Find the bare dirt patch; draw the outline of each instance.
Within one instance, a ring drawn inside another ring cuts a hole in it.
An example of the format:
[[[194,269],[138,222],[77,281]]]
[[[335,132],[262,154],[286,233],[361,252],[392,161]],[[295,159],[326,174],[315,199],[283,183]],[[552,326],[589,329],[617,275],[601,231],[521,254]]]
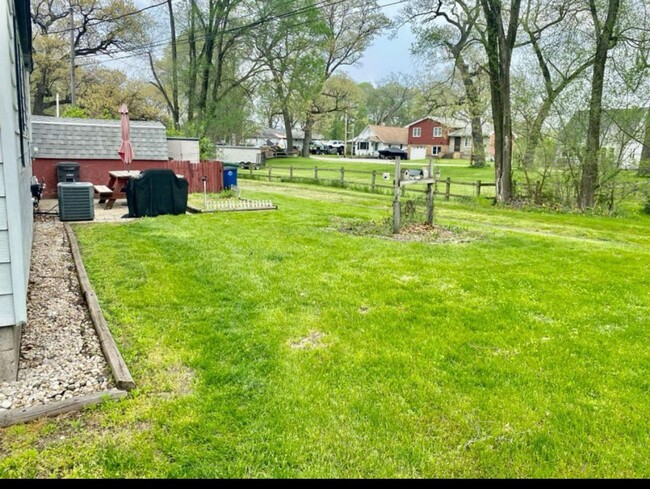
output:
[[[323,348],[325,345],[323,341],[326,335],[323,332],[313,331],[306,336],[296,341],[289,342],[292,349],[306,350],[307,349]]]
[[[405,242],[450,243],[464,243],[480,239],[482,235],[462,229],[435,224],[431,226],[423,223],[409,223],[402,226],[399,233],[393,234],[391,219],[376,220],[348,219],[335,218],[332,227],[340,232],[357,236],[366,236]]]

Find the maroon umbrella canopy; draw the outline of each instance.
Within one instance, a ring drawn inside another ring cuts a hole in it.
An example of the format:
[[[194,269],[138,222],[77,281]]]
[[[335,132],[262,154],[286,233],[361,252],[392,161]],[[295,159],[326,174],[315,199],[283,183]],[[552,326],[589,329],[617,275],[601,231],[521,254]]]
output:
[[[127,105],[123,103],[119,111],[120,112],[121,126],[121,133],[122,141],[118,153],[123,163],[124,168],[126,171],[132,162],[134,157],[134,153],[130,139],[130,124]]]

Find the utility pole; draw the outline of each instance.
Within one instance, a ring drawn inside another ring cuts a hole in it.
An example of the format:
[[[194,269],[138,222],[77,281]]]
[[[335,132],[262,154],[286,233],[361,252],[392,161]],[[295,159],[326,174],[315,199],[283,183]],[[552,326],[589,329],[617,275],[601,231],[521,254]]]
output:
[[[70,81],[71,105],[74,106],[76,105],[75,83],[75,47],[74,43],[75,39],[74,30],[74,17],[73,8],[74,7],[70,6],[70,70]]]
[[[348,131],[348,116],[347,109],[344,114],[344,144],[343,155],[344,157],[347,155],[347,151]]]

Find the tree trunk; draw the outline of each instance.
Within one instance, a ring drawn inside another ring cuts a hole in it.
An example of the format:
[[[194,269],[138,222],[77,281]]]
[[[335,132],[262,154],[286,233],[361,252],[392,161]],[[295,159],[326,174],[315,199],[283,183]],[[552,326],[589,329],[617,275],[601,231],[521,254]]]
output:
[[[214,51],[214,33],[210,28],[206,32],[206,38],[203,51],[204,54],[201,65],[201,81],[200,92],[197,106],[201,115],[205,115],[207,106],[208,91],[210,79],[210,73],[212,66],[212,62]]]
[[[172,5],[172,0],[167,0],[169,14],[171,37],[172,70],[172,117],[175,130],[180,130],[180,115],[179,104],[178,81],[178,66],[177,47],[175,25],[175,20]]]
[[[283,106],[282,113],[285,130],[286,136],[286,146],[287,153],[293,150],[292,124],[291,118],[288,110]]]
[[[488,69],[490,80],[491,102],[495,134],[495,176],[497,201],[504,203],[510,201],[512,197],[512,128],[510,91],[510,64],[516,37],[521,0],[512,0],[507,34],[504,30],[500,0],[480,0],[486,19],[487,40],[484,44],[488,58]]]
[[[197,66],[196,31],[196,5],[192,1],[190,15],[190,22],[188,34],[189,66],[189,74],[187,92],[188,106],[187,111],[188,122],[193,122],[196,102],[196,98]]]
[[[602,27],[598,20],[594,0],[590,0],[590,6],[597,33],[597,44],[594,62],[587,137],[586,144],[586,154],[583,166],[579,204],[581,210],[593,207],[598,178],[598,163],[600,148],[600,136],[604,79],[608,50],[614,46],[612,36],[620,5],[620,0],[609,0],[607,17]]]
[[[461,54],[457,54],[457,65],[461,74],[470,111],[471,117],[472,147],[472,166],[477,167],[485,167],[485,151],[483,135],[479,95],[468,67]]]
[[[543,103],[528,133],[528,140],[525,154],[523,160],[523,166],[527,169],[533,168],[537,148],[541,139],[541,133],[543,124],[547,117],[554,101],[555,97],[550,98],[546,98]]]
[[[302,152],[302,156],[307,158],[310,157],[309,148],[310,144],[312,140],[312,134],[313,126],[315,122],[313,115],[309,113],[304,128],[304,136]]]

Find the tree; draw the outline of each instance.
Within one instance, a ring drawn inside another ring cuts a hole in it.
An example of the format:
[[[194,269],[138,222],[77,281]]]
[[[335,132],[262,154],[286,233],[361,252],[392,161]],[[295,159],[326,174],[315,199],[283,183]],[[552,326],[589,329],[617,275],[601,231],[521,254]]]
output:
[[[42,114],[57,103],[54,98],[58,91],[67,95],[60,102],[66,104],[71,102],[70,84],[66,85],[71,52],[73,51],[75,59],[88,58],[102,54],[109,54],[130,49],[146,40],[143,17],[134,14],[136,8],[130,0],[79,0],[71,3],[66,0],[37,0],[31,4],[34,28],[34,72],[32,79],[33,114]],[[72,31],[72,49],[70,39],[71,35],[70,14],[74,19],[74,27]]]
[[[588,0],[588,5],[595,31],[596,47],[594,58],[589,109],[589,120],[586,145],[586,157],[582,169],[581,192],[579,201],[580,207],[584,209],[592,207],[594,203],[594,196],[598,179],[598,160],[599,156],[603,92],[607,59],[609,50],[615,46],[618,40],[615,34],[615,29],[620,6],[620,0],[607,0],[607,11],[604,22],[601,18],[603,8],[599,9],[596,0]]]
[[[378,82],[377,87],[371,85],[367,86],[367,101],[368,119],[371,124],[393,126],[404,126],[413,120],[411,117],[411,107],[414,96],[413,79],[407,76],[392,73]]]
[[[264,28],[254,37],[253,42],[257,57],[264,68],[271,93],[275,96],[274,105],[282,116],[288,150],[293,147],[292,131],[295,114],[306,111],[305,104],[315,96],[320,88],[318,75],[322,70],[323,60],[318,49],[323,40],[325,29],[310,1],[293,3],[289,6],[284,0],[259,2],[259,18],[266,19]]]
[[[510,75],[512,56],[515,45],[520,14],[521,0],[511,0],[509,11],[505,12],[502,0],[480,0],[486,24],[485,31],[482,35],[482,42],[485,48],[488,60],[487,69],[490,80],[491,103],[495,137],[495,171],[496,197],[498,202],[507,202],[511,200],[512,194],[512,148],[513,144]]]
[[[485,153],[483,137],[483,103],[477,80],[482,68],[481,63],[472,61],[476,56],[474,46],[478,43],[476,28],[481,12],[479,2],[472,3],[461,0],[455,1],[433,0],[412,0],[405,10],[405,16],[414,22],[417,41],[413,51],[423,57],[432,56],[436,59],[440,58],[439,52],[446,52],[454,62],[454,68],[459,74],[464,87],[464,104],[467,108],[472,129],[473,151],[473,166],[480,167],[485,166]],[[442,25],[435,21],[444,20]]]
[[[372,40],[381,30],[387,26],[387,19],[379,10],[379,6],[376,1],[356,0],[350,0],[343,2],[339,0],[324,0],[320,9],[322,18],[327,28],[326,37],[321,48],[324,62],[318,74],[321,90],[339,68],[356,63]],[[303,156],[309,157],[309,146],[311,139],[312,130],[317,119],[323,112],[317,103],[320,97],[315,97],[312,105],[306,114],[304,126],[305,135],[303,149]]]

